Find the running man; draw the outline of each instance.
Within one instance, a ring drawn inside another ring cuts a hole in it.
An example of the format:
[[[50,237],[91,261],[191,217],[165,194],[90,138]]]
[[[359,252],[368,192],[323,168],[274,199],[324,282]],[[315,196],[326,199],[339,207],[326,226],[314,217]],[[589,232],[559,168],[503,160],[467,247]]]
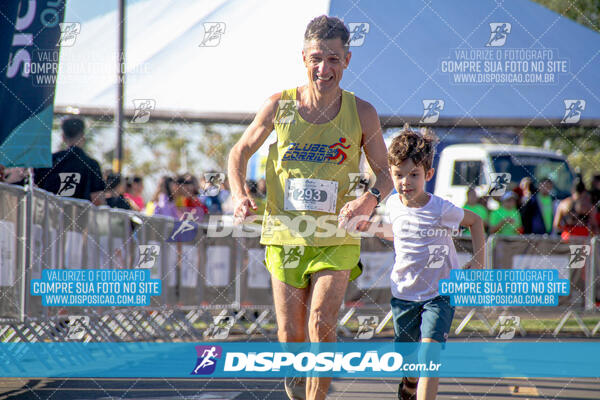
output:
[[[195,217],[196,209],[192,209],[191,211],[187,211],[183,213],[180,219],[180,223],[181,222],[179,226],[172,235],[170,239],[175,242],[177,236],[191,230],[196,229],[193,223],[197,222],[198,218],[199,217]]]
[[[561,122],[564,123],[570,119],[572,117],[580,115],[583,110],[584,110],[580,100],[575,101],[577,102],[571,103],[571,105],[567,108],[568,114],[567,112],[565,116]]]
[[[214,362],[213,358],[217,356],[216,352],[216,348],[214,346],[209,349],[206,349],[202,354],[203,359],[201,363],[198,364],[193,373],[196,374],[198,373],[198,370],[212,365],[214,364]]]
[[[235,207],[234,217],[240,221],[253,214],[257,204],[244,188],[248,161],[273,131],[277,133],[277,142],[270,145],[266,171],[267,196],[261,241],[266,247],[265,264],[272,277],[273,294],[280,342],[336,342],[337,317],[349,280],[359,277],[360,238],[337,227],[339,217],[352,221],[356,217],[369,217],[381,199],[391,191],[392,185],[386,157],[386,150],[377,113],[373,106],[341,88],[339,84],[351,58],[349,50],[349,31],[341,20],[323,15],[312,20],[307,26],[302,54],[308,77],[307,85],[273,94],[257,112],[256,117],[230,152],[228,170]],[[301,379],[286,380],[286,391],[291,399],[325,399],[332,378],[307,378],[305,393],[301,389]],[[358,174],[361,146],[376,177],[376,186],[358,197],[348,195],[351,173]],[[335,163],[323,156],[331,145],[340,141],[340,137],[345,137],[344,150],[346,158]],[[284,246],[301,246],[304,251],[295,268],[286,268]],[[289,103],[296,104],[292,122],[276,123],[279,107]],[[297,231],[307,223],[298,224],[295,218],[312,219],[308,224],[312,227],[318,224],[316,232]],[[322,220],[328,221],[330,229],[320,230]],[[292,382],[299,383],[295,388]]]

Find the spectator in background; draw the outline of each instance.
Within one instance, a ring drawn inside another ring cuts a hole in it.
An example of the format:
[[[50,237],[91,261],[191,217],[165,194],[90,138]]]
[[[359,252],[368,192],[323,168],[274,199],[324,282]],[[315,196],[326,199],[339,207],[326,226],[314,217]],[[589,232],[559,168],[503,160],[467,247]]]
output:
[[[553,229],[553,224],[555,209],[554,200],[551,195],[553,184],[552,179],[546,178],[539,181],[539,188],[536,192],[534,184],[530,183],[529,188],[533,194],[527,197],[520,208],[523,227],[524,234],[551,234]]]
[[[485,206],[480,203],[480,200],[474,188],[470,186],[467,190],[467,201],[463,207],[465,209],[472,211],[482,219],[484,225],[484,229],[487,230],[488,228],[488,218],[489,214],[488,210]],[[470,235],[469,229],[465,229],[463,233],[466,235]]]
[[[186,174],[178,177],[177,179],[176,204],[181,215],[185,212],[191,212],[192,210],[196,210],[194,214],[198,222],[203,219],[204,215],[208,214],[208,209],[200,199],[199,196],[199,184],[197,179],[191,174]]]
[[[529,177],[524,177],[520,182],[518,187],[514,190],[520,195],[520,205],[525,204],[533,194],[534,192],[533,184],[533,180]]]
[[[225,214],[233,214],[234,207],[230,190],[229,185],[227,177],[221,185],[221,189],[219,193],[219,199],[221,204],[222,212]]]
[[[127,179],[126,190],[123,196],[132,204],[132,209],[139,211],[143,210],[145,206],[144,201],[142,195],[144,188],[143,182],[142,178],[138,176],[134,176]]]
[[[594,175],[591,182],[591,186],[590,190],[591,198],[592,203],[596,206],[598,212],[599,209],[600,211],[600,175]]]
[[[264,178],[260,178],[257,183],[257,187],[258,195],[262,197],[262,198],[266,198],[267,192],[267,188],[266,181]]]
[[[113,208],[128,209],[126,210],[132,209],[131,205],[123,196],[125,189],[125,182],[122,178],[120,174],[110,172],[106,178],[106,184],[105,199],[106,203],[109,207]]]
[[[85,140],[84,135],[85,125],[82,119],[75,117],[69,117],[62,120],[63,141],[67,149],[52,154],[52,167],[34,169],[34,180],[37,186],[52,193],[63,196],[89,200],[98,205],[103,204],[103,193],[105,189],[105,185],[99,163],[87,155],[82,148]]]
[[[168,216],[177,219],[179,216],[175,201],[177,186],[176,182],[170,176],[163,176],[160,181],[152,200],[148,205],[147,210],[147,214],[152,215],[159,215]]]
[[[221,190],[223,186],[220,182],[218,186],[213,182],[209,182],[203,177],[201,181],[201,186],[203,194],[200,197],[201,201],[205,204],[210,214],[222,214],[223,212],[222,207]],[[213,174],[217,172],[212,171],[208,174]],[[217,192],[213,195],[206,195],[209,194],[214,194],[212,193]],[[219,189],[218,192],[214,189]]]
[[[522,233],[522,226],[521,217],[517,208],[517,203],[518,195],[512,191],[508,191],[501,197],[501,206],[490,214],[490,232],[491,234],[495,233],[499,235],[517,235]]]
[[[582,180],[578,178],[572,188],[571,192],[571,196],[561,201],[558,206],[554,220],[554,227],[557,232],[561,232],[561,236],[563,240],[568,241],[571,236],[581,236],[585,237],[598,232],[597,218],[596,216],[597,212],[591,200],[591,196]]]

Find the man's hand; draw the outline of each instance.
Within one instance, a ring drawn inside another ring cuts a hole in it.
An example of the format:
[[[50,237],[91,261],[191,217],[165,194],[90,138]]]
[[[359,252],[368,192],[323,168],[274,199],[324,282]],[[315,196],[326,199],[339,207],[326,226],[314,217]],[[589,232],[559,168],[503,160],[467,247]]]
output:
[[[252,198],[248,196],[242,196],[242,197],[234,199],[235,208],[234,209],[234,224],[242,224],[247,217],[256,214],[250,210],[256,210],[257,206]]]
[[[368,229],[370,217],[377,205],[377,201],[375,197],[369,193],[365,193],[360,197],[345,204],[340,211],[340,215],[338,217],[338,227],[351,231],[355,230],[364,231]]]

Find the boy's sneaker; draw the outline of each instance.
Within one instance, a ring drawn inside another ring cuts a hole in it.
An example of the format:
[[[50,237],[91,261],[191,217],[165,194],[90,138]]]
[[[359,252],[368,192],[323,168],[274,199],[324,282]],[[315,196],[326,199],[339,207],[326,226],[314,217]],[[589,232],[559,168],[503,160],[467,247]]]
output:
[[[404,377],[403,377],[401,382],[398,387],[398,399],[401,400],[416,400],[416,394],[417,382],[411,382],[411,381]],[[406,390],[406,388],[414,389],[414,393],[411,393]]]
[[[284,382],[285,391],[288,396],[290,400],[305,400],[306,396],[305,394],[306,386],[306,377],[285,377]]]

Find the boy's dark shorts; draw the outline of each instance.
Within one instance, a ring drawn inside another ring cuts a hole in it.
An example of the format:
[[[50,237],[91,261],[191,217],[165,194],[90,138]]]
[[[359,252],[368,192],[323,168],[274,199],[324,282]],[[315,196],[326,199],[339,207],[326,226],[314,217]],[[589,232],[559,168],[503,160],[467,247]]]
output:
[[[424,338],[430,338],[438,342],[442,343],[446,342],[454,314],[455,307],[451,305],[449,296],[438,296],[431,299],[423,301],[411,301],[403,300],[392,297],[391,302],[391,307],[393,315],[393,322],[396,342],[418,342]]]

